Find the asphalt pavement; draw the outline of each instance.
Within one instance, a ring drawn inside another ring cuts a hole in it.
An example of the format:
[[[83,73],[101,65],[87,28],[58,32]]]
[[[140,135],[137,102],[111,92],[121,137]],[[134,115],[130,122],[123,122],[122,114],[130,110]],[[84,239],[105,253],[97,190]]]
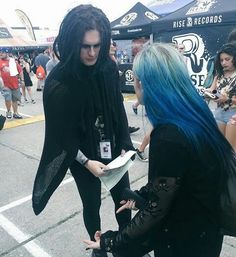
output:
[[[36,100],[36,104],[27,103],[23,106],[19,106],[19,112],[25,117],[21,120],[11,120],[6,122],[4,129],[0,131],[0,172],[1,176],[0,185],[0,257],[82,257],[91,256],[91,251],[86,251],[82,240],[89,238],[83,225],[82,212],[82,205],[73,179],[69,172],[60,186],[53,195],[45,209],[39,216],[35,216],[32,209],[31,202],[31,196],[33,184],[43,145],[44,135],[44,118],[42,104],[42,92],[36,92],[36,86],[33,86],[33,92]],[[136,100],[135,95],[124,95],[126,109],[130,126],[139,126],[140,130],[131,135],[134,145],[140,144],[144,135],[149,129],[149,124],[141,107],[138,110],[138,115],[134,114],[131,106]],[[117,229],[113,211],[113,203],[108,192],[104,189],[102,193],[102,206],[101,210],[102,224],[102,230]],[[132,189],[138,188],[147,182],[147,173],[148,163],[141,162],[137,158],[129,171]],[[236,239],[231,237],[225,237],[222,253],[220,257],[236,257]],[[5,114],[4,98],[0,95],[0,114]],[[145,152],[148,153],[148,147]]]

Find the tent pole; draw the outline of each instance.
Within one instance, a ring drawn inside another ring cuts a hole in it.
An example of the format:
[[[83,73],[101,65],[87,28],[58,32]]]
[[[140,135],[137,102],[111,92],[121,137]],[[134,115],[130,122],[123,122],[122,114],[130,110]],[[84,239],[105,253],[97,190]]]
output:
[[[154,33],[150,34],[150,44],[154,43],[153,42],[153,34]]]

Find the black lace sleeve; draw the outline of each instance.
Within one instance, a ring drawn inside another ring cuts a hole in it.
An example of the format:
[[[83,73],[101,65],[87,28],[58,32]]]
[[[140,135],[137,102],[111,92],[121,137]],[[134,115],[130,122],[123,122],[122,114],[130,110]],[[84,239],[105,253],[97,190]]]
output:
[[[147,200],[148,198],[150,184],[148,182],[148,184],[142,187],[138,190],[133,191],[135,192],[145,199]]]
[[[154,228],[152,227],[157,227],[160,222],[166,215],[177,192],[180,185],[180,179],[172,177],[157,177],[153,182],[149,184],[149,199],[147,207],[143,210],[139,211],[128,225],[124,229],[119,232],[108,231],[102,235],[101,240],[101,248],[112,252],[121,249],[130,243],[139,242],[145,241],[149,232]]]
[[[142,242],[146,241],[151,231],[155,230],[158,231],[162,225],[165,218],[166,218],[173,201],[177,195],[183,180],[183,176],[188,168],[189,151],[186,139],[176,127],[170,126],[153,130],[151,137],[149,157],[149,183],[137,192],[148,201],[147,207],[137,213],[129,224],[120,231],[118,232],[109,231],[103,234],[101,238],[101,247],[107,251],[115,252],[121,249],[132,245],[135,247],[137,243],[142,244]]]

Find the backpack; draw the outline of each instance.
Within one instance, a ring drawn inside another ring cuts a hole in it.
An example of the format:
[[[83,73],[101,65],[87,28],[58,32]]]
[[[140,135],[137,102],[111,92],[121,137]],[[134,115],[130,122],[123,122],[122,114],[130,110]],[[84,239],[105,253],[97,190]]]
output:
[[[41,80],[45,79],[46,75],[44,68],[40,65],[37,67],[36,73],[36,77],[40,80]]]
[[[6,117],[2,115],[0,115],[0,130],[2,130],[4,126],[6,119]]]

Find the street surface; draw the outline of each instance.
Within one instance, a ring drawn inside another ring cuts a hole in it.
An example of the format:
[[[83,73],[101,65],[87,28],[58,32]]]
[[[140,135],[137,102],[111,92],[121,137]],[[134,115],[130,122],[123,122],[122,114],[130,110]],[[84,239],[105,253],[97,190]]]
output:
[[[0,185],[0,257],[84,257],[91,256],[91,251],[86,251],[82,239],[89,239],[84,227],[82,217],[82,205],[73,179],[68,172],[63,182],[53,195],[45,209],[38,217],[34,215],[31,205],[31,196],[33,184],[42,149],[44,137],[44,120],[42,104],[42,92],[36,92],[36,87],[34,84],[33,91],[35,96],[36,104],[29,103],[19,107],[19,111],[23,116],[24,120],[13,120],[7,121],[4,128],[0,133],[0,153],[1,157],[0,166],[0,172],[1,176]],[[139,126],[140,130],[131,135],[135,147],[140,144],[144,135],[149,129],[149,124],[140,106],[138,110],[138,115],[134,114],[131,107],[136,99],[134,95],[124,95],[125,99],[125,105],[130,126]],[[103,189],[101,214],[103,231],[110,229],[118,229],[114,218],[113,205],[109,194]],[[146,183],[147,179],[147,172],[148,164],[140,161],[136,158],[134,164],[129,171],[132,189],[136,189]],[[221,257],[236,257],[236,238],[226,237],[225,238]],[[0,114],[5,114],[4,98],[0,95]],[[148,153],[148,146],[145,151]]]

